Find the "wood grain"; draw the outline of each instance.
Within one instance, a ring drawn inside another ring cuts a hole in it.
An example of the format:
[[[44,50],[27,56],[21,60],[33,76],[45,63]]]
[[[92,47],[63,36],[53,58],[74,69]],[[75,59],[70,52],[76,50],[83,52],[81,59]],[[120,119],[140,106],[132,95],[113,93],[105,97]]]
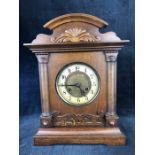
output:
[[[60,54],[54,53],[49,56],[49,62],[48,66],[49,72],[49,82],[50,100],[51,108],[53,111],[57,111],[63,113],[71,113],[69,112],[76,113],[87,113],[94,114],[98,113],[103,112],[105,113],[106,109],[106,66],[105,57],[103,53],[101,52],[95,52],[91,53],[85,52],[77,52],[76,54],[74,53],[69,53],[71,54],[66,53],[62,53]],[[61,100],[57,93],[55,86],[55,81],[57,76],[59,72],[64,66],[75,62],[80,62],[85,63],[91,66],[96,70],[99,75],[100,79],[100,90],[98,95],[96,99],[90,104],[86,106],[83,106],[77,107],[66,104],[63,100]]]
[[[66,23],[71,23],[75,22],[88,23],[97,27],[99,27],[99,28],[108,26],[108,23],[105,21],[94,16],[88,14],[78,13],[71,13],[73,14],[68,14],[60,16],[51,20],[44,25],[44,28],[47,28],[51,30],[52,29],[54,29],[59,26],[61,27],[61,25],[64,25]]]
[[[75,144],[98,144],[117,145],[124,145],[127,143],[125,142],[126,138],[119,128],[68,128],[66,131],[66,128],[52,128],[46,129],[40,128],[36,135],[34,137],[34,145],[40,146],[45,146],[55,144],[66,144],[70,143]]]

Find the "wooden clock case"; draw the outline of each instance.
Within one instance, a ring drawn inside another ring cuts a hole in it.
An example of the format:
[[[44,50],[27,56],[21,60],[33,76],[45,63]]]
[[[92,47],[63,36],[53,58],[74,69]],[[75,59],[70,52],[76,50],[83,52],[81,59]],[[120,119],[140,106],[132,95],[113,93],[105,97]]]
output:
[[[35,54],[38,60],[40,83],[41,101],[42,113],[40,117],[40,129],[34,137],[34,145],[44,145],[72,143],[75,144],[97,144],[120,145],[124,145],[126,141],[126,138],[117,125],[118,120],[118,116],[116,113],[116,79],[117,57],[119,51],[129,40],[121,40],[114,32],[100,33],[98,29],[108,26],[108,23],[96,17],[90,15],[78,13],[74,13],[61,16],[50,21],[43,26],[53,31],[52,35],[39,34],[33,42],[24,44],[26,46]],[[96,70],[100,78],[100,90],[98,95],[94,101],[90,105],[76,107],[66,104],[57,94],[55,83],[57,75],[62,68],[67,65],[75,62],[81,62],[90,65]]]

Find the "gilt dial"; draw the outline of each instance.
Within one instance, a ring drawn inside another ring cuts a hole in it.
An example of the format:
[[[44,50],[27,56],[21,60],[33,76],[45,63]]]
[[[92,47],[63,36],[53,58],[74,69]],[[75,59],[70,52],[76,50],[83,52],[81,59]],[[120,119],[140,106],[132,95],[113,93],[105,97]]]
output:
[[[68,65],[61,70],[58,74],[56,81],[56,87],[58,94],[62,100],[71,105],[79,106],[82,105],[86,105],[92,102],[97,96],[99,92],[99,77],[94,69],[87,65],[82,63],[76,63]]]

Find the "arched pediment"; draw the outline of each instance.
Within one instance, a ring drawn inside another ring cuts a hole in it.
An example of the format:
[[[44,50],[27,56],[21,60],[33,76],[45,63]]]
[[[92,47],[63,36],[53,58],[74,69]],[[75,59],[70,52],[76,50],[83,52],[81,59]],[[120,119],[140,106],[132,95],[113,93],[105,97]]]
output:
[[[66,23],[74,22],[78,22],[87,23],[95,26],[99,28],[100,28],[108,26],[108,23],[105,21],[101,19],[91,15],[80,13],[71,13],[73,14],[68,14],[60,16],[51,20],[44,25],[43,27],[46,28],[51,29],[49,30],[55,29],[55,28],[60,26]]]

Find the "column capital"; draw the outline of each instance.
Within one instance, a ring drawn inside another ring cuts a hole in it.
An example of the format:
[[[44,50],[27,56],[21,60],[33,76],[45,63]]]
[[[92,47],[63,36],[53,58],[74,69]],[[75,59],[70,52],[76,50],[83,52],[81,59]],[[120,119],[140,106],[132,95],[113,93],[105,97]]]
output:
[[[113,62],[117,61],[117,58],[118,52],[105,52],[105,56],[106,62]]]
[[[37,53],[35,54],[39,63],[46,63],[44,64],[48,63],[49,57],[48,53],[40,54],[41,53]]]

